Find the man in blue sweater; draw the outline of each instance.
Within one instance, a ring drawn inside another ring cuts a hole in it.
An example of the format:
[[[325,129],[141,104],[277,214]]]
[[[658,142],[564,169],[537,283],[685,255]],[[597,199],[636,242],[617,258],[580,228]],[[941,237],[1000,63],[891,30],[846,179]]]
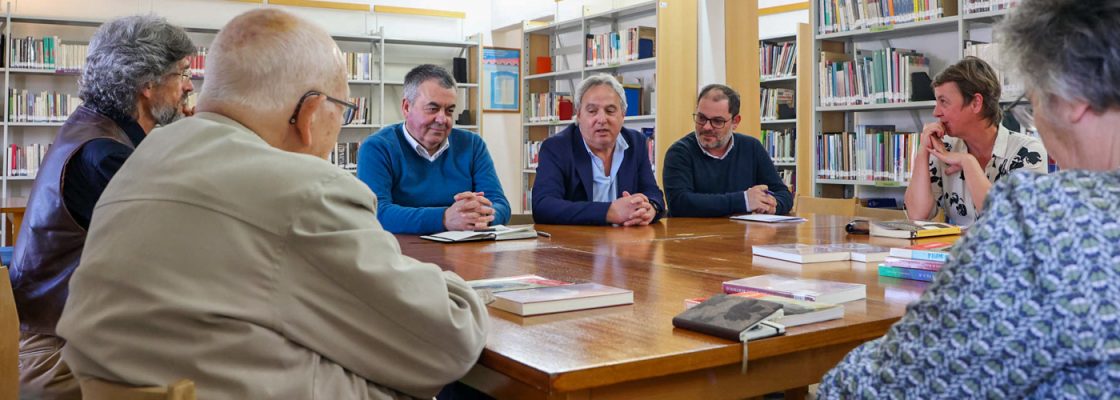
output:
[[[792,207],[792,195],[778,175],[770,157],[758,140],[749,136],[733,132],[742,118],[739,114],[740,100],[738,93],[726,85],[712,84],[703,88],[699,94],[694,118],[696,130],[674,143],[666,153],[663,177],[669,208],[669,215],[675,217],[717,217],[747,213],[786,214]]]
[[[359,148],[358,177],[376,194],[378,220],[387,231],[397,234],[427,234],[449,230],[469,230],[486,228],[490,223],[503,224],[508,222],[510,215],[509,203],[505,197],[486,146],[481,137],[469,131],[452,128],[457,98],[454,80],[446,70],[438,66],[427,64],[414,68],[406,75],[402,103],[404,122],[388,126],[366,139]]]

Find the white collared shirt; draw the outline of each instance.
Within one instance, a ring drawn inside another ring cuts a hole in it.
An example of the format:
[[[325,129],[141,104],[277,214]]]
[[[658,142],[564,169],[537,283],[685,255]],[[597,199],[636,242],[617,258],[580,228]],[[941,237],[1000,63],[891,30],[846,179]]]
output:
[[[992,153],[992,157],[985,169],[985,174],[989,182],[994,183],[1006,176],[1012,171],[1021,168],[1028,171],[1043,173],[1048,172],[1048,155],[1043,145],[1039,139],[1019,133],[1010,131],[1001,125],[998,130]],[[965,226],[973,224],[978,216],[966,184],[963,171],[946,177],[943,171],[947,165],[930,155],[930,183],[935,205],[942,208],[949,223]],[[943,140],[946,150],[950,152],[964,153],[968,151],[964,140],[955,137],[945,136]]]
[[[449,134],[448,137],[434,154],[429,154],[426,148],[415,140],[408,131],[405,124],[402,122],[401,127],[405,137],[410,146],[423,158],[431,162],[433,162],[441,156],[449,148],[450,136]]]
[[[604,161],[595,155],[584,140],[585,148],[591,158],[593,177],[593,186],[592,201],[599,202],[611,202],[616,199],[618,195],[617,186],[617,177],[627,149],[630,145],[625,141],[621,133],[617,136],[614,151],[612,155],[611,175],[607,177],[604,167]]]

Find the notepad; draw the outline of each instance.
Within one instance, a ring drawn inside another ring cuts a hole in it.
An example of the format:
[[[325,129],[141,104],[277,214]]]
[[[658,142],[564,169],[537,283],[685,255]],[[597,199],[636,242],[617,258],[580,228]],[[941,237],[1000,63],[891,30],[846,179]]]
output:
[[[510,240],[535,238],[538,233],[529,226],[513,227],[509,227],[502,225],[494,225],[485,230],[469,231],[448,231],[436,234],[420,236],[423,239],[447,243],[452,243],[487,240]]]
[[[737,220],[759,222],[775,223],[788,222],[806,222],[805,218],[794,216],[773,215],[763,214],[748,214],[744,215],[732,216],[731,219]]]

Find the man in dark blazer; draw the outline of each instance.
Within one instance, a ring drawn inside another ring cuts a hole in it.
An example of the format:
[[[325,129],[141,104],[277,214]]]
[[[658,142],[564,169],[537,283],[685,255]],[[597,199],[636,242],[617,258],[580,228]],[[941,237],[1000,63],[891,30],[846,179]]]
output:
[[[665,209],[662,191],[657,186],[650,162],[646,140],[639,132],[622,127],[627,105],[621,84],[610,75],[596,75],[587,78],[579,84],[575,98],[576,122],[542,144],[532,196],[534,222],[548,224],[613,225],[629,226],[647,225],[658,220]]]

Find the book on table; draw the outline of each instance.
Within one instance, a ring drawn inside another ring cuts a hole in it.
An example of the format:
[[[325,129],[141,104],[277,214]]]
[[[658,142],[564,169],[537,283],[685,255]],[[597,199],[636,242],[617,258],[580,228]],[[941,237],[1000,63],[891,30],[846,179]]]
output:
[[[875,236],[911,239],[927,237],[951,235],[959,235],[963,232],[960,226],[937,222],[919,221],[910,221],[899,220],[895,221],[872,221],[870,228],[870,235]]]
[[[783,308],[781,304],[745,297],[740,297],[717,294],[673,317],[673,326],[707,334],[729,340],[745,342],[750,339],[751,330],[764,321],[783,317]]]
[[[633,304],[633,291],[592,283],[575,284],[543,287],[520,290],[511,290],[494,293],[495,301],[489,305],[495,308],[522,316],[528,316],[629,304]]]
[[[880,276],[931,282],[938,272],[929,270],[890,266],[883,264],[878,265],[878,271]]]
[[[934,272],[938,271],[944,266],[945,262],[917,259],[889,256],[883,261],[883,265],[894,267],[914,269],[920,269]]]
[[[473,289],[478,290],[488,290],[493,293],[503,292],[517,290],[533,289],[537,288],[558,286],[571,285],[571,282],[549,279],[535,275],[519,275],[517,276],[487,279],[467,281],[468,285]]]
[[[811,263],[853,260],[863,262],[875,262],[884,260],[889,253],[889,248],[860,243],[815,244],[804,244],[794,243],[792,244],[764,245],[752,246],[752,254],[760,256],[774,258],[799,263]]]
[[[537,232],[530,226],[509,227],[502,225],[495,225],[485,229],[470,231],[448,231],[430,235],[419,236],[424,239],[446,243],[453,243],[488,240],[505,240],[528,239],[537,237]]]
[[[952,246],[952,243],[944,242],[934,242],[899,248],[890,248],[890,256],[893,257],[920,260],[934,261],[944,263],[949,261],[951,257],[949,250]]]
[[[803,222],[808,221],[804,218],[795,216],[761,214],[746,214],[744,215],[739,215],[730,217],[731,219],[736,220],[758,222],[776,223],[787,222]]]
[[[749,291],[731,294],[728,296],[749,298],[781,304],[783,308],[783,316],[773,321],[788,328],[807,324],[843,318],[844,314],[844,306],[836,304],[804,301],[760,292]],[[709,297],[699,297],[684,300],[685,307],[690,308],[705,301]]]
[[[866,298],[866,286],[862,284],[849,283],[781,276],[773,274],[767,274],[723,282],[722,286],[724,293],[733,293],[749,291],[755,291],[807,301],[830,303],[842,303]]]

